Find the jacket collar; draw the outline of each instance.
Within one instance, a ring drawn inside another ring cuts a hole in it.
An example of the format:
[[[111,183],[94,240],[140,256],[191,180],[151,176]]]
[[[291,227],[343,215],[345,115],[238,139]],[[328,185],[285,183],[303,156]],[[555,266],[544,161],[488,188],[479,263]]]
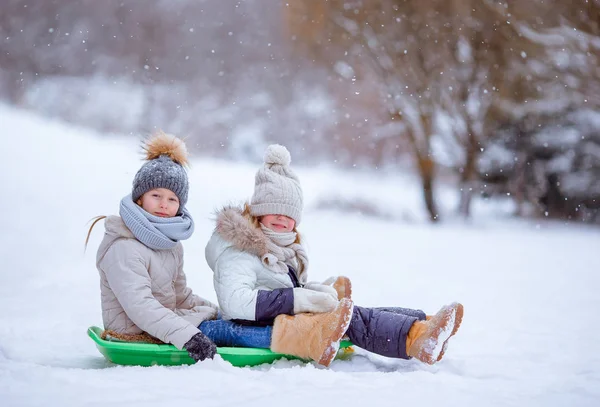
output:
[[[116,239],[121,237],[126,238],[134,238],[133,234],[127,227],[123,221],[121,217],[112,215],[114,216],[108,216],[105,220],[105,229],[107,234],[115,236]]]
[[[241,207],[227,206],[217,212],[216,226],[215,231],[221,238],[229,243],[238,250],[251,253],[260,257],[268,253],[268,239],[260,229],[253,225],[251,219],[243,214]]]

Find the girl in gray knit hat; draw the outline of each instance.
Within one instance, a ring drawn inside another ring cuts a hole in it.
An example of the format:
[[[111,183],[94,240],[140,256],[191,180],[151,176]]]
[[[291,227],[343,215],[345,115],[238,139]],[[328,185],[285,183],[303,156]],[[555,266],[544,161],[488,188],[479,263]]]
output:
[[[195,295],[186,283],[186,276],[183,270],[183,249],[181,241],[190,237],[194,230],[194,221],[185,206],[188,198],[189,183],[185,167],[187,163],[187,151],[184,142],[177,137],[160,132],[145,142],[146,161],[135,175],[132,192],[120,201],[120,216],[98,217],[90,228],[89,234],[97,221],[105,218],[105,234],[97,253],[97,268],[100,274],[102,315],[105,330],[102,337],[109,336],[123,340],[171,343],[179,349],[185,349],[195,361],[214,357],[217,348],[211,337],[216,333],[229,332],[230,345],[246,345],[249,339],[269,335],[263,328],[249,327],[237,327],[233,335],[233,323],[216,319],[219,307],[207,300]]]
[[[271,145],[266,150],[263,167],[256,173],[254,193],[250,201],[242,207],[226,207],[217,214],[216,228],[205,250],[206,259],[214,274],[214,284],[223,318],[253,325],[266,325],[272,328],[270,348],[274,351],[312,359],[327,367],[335,358],[341,338],[345,335],[357,346],[384,356],[407,359],[413,357],[430,365],[442,359],[449,338],[455,334],[462,320],[463,305],[455,303],[445,306],[434,316],[426,316],[423,311],[396,307],[380,308],[367,308],[355,306],[350,298],[351,292],[350,280],[345,276],[333,277],[322,283],[307,282],[308,256],[296,228],[300,222],[303,208],[303,194],[299,180],[290,167],[291,157],[287,149],[279,145]]]

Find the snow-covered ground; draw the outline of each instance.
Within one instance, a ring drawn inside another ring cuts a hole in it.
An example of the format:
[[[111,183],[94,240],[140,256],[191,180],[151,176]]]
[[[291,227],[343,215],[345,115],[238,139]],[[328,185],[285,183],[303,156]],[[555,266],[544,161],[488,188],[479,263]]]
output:
[[[505,205],[476,203],[475,220],[466,224],[453,219],[435,227],[423,221],[419,190],[409,178],[385,173],[348,173],[326,168],[296,168],[304,184],[306,209],[301,228],[308,240],[311,257],[311,279],[318,280],[334,274],[346,274],[353,279],[355,303],[366,306],[396,305],[421,308],[432,314],[442,305],[458,299],[465,305],[465,317],[442,362],[430,367],[416,361],[391,360],[358,350],[350,360],[336,360],[329,369],[288,361],[251,368],[235,368],[220,359],[185,367],[121,367],[107,364],[85,332],[89,325],[101,325],[98,279],[94,263],[95,251],[102,235],[102,224],[95,229],[86,254],[82,249],[90,217],[117,212],[119,199],[129,191],[132,178],[141,164],[137,140],[110,137],[0,106],[2,157],[0,161],[0,222],[0,406],[76,406],[83,405],[174,406],[313,406],[600,406],[600,294],[600,230],[588,227],[558,223],[514,220]],[[203,159],[192,161],[189,208],[196,220],[196,234],[185,243],[187,280],[197,293],[213,300],[212,275],[204,259],[204,248],[212,229],[211,214],[221,205],[251,196],[254,173],[260,163],[250,165]],[[326,203],[353,202],[359,198],[386,216],[372,217],[327,208]],[[441,193],[443,208],[452,209],[454,196],[450,191]]]

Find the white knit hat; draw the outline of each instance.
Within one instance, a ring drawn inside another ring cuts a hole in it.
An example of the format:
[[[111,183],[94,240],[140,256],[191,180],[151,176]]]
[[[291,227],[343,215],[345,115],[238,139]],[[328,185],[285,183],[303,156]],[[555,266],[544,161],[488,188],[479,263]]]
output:
[[[285,215],[295,220],[296,224],[299,224],[303,208],[303,192],[298,178],[289,167],[291,160],[291,156],[288,150],[283,145],[269,145],[264,156],[264,166],[257,171],[255,178],[255,188],[250,205],[250,211],[253,216],[260,216],[274,214]]]

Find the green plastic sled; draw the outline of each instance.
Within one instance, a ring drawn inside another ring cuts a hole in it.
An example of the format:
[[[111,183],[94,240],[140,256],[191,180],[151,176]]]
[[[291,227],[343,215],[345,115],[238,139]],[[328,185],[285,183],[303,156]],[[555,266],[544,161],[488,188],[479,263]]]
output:
[[[149,366],[158,365],[170,366],[181,365],[190,365],[196,363],[189,356],[185,350],[180,350],[170,344],[155,344],[131,342],[108,341],[101,338],[103,329],[93,326],[88,328],[88,336],[94,340],[98,349],[106,359],[113,363],[121,365]],[[252,366],[273,362],[281,358],[292,359],[300,359],[298,357],[273,352],[268,349],[235,347],[218,347],[217,352],[222,358],[237,367]],[[342,341],[339,349],[347,349],[353,344],[349,341]]]

